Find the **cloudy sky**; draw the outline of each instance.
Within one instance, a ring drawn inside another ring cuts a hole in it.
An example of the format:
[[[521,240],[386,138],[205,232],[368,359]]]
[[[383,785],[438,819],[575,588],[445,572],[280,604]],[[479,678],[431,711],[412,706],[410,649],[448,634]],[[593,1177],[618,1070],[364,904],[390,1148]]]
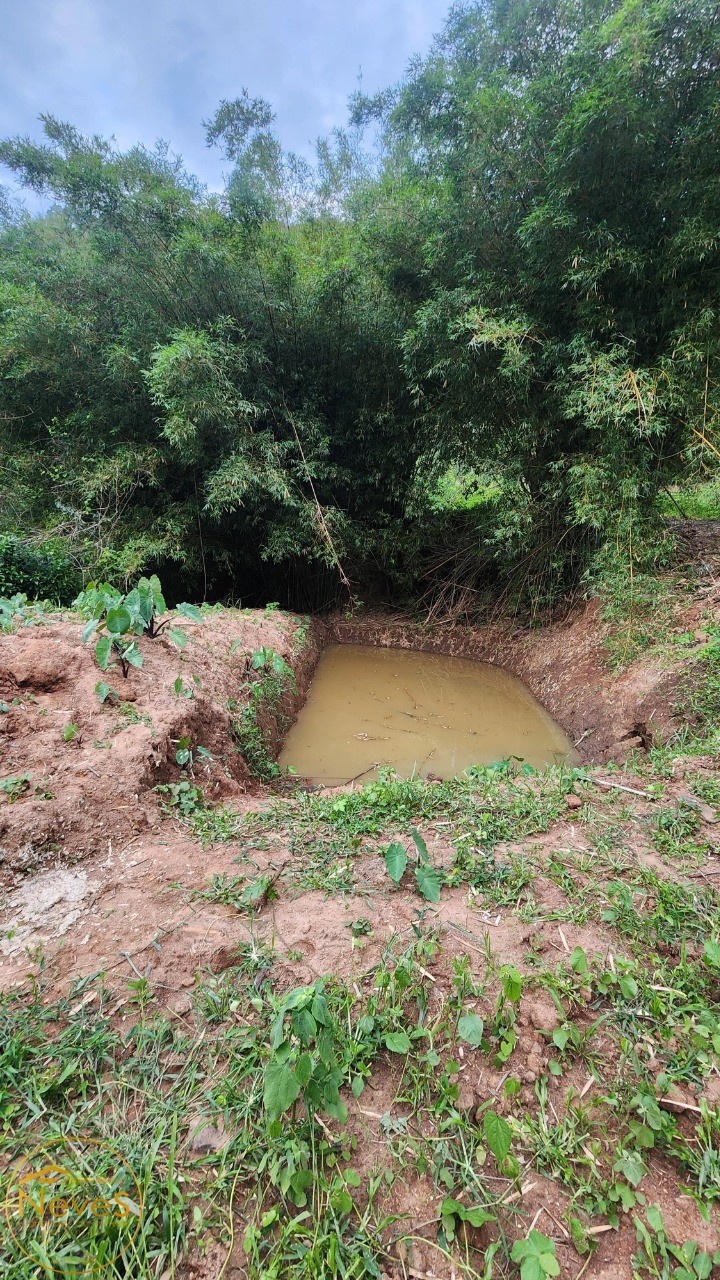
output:
[[[187,167],[214,188],[220,185],[223,163],[219,155],[206,149],[201,121],[213,112],[220,99],[235,97],[244,86],[255,96],[267,97],[276,109],[278,130],[284,146],[310,156],[314,138],[346,122],[346,102],[362,71],[364,89],[370,93],[398,79],[413,53],[424,53],[443,22],[450,0],[0,0],[3,36],[0,46],[0,134],[38,134],[37,115],[45,111],[72,122],[83,131],[115,136],[121,147],[162,138],[184,157]]]

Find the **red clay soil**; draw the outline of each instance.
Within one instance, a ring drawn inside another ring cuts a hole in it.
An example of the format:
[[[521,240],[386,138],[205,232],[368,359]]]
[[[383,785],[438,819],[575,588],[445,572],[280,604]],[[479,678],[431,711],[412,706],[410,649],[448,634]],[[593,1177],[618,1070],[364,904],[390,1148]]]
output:
[[[208,799],[239,799],[263,789],[250,776],[246,762],[233,743],[232,721],[247,698],[246,665],[248,655],[264,646],[273,649],[294,666],[298,695],[288,691],[282,710],[292,719],[304,696],[318,653],[312,637],[298,645],[300,619],[280,613],[226,611],[210,615],[202,625],[183,621],[189,643],[182,653],[165,634],[141,641],[143,664],[124,679],[118,667],[104,675],[98,668],[91,645],[83,645],[77,619],[26,628],[0,638],[0,700],[10,709],[0,716],[0,779],[18,778],[19,796],[0,793],[0,885],[12,882],[17,873],[37,870],[58,860],[67,866],[101,850],[106,851],[158,826],[161,813],[154,787],[180,777],[175,755],[180,739],[189,738],[191,749],[202,746],[212,755],[194,769]],[[99,680],[106,680],[118,696],[101,703],[95,689]],[[175,694],[174,684],[179,675],[192,697]],[[279,725],[266,723],[269,739],[279,741]],[[64,741],[66,726],[77,726],[71,741]]]
[[[228,699],[242,705],[246,655],[264,645],[275,649],[295,668],[299,694],[283,708],[292,715],[304,694],[317,658],[320,627],[297,636],[302,621],[287,614],[225,611],[209,616],[202,626],[187,625],[191,643],[182,655],[168,639],[142,640],[144,666],[124,680],[118,670],[108,677],[122,702],[101,704],[94,690],[101,674],[74,618],[0,637],[0,697],[11,709],[0,716],[0,779],[28,776],[15,800],[0,795],[0,860],[7,894],[0,904],[0,991],[21,987],[43,967],[46,998],[69,989],[73,980],[101,971],[116,997],[115,1018],[133,1018],[127,982],[139,975],[149,978],[158,1007],[193,1031],[193,988],[200,973],[224,973],[249,935],[249,924],[231,907],[197,899],[212,872],[238,875],[238,861],[250,856],[258,868],[281,868],[286,888],[254,918],[254,936],[274,948],[273,983],[279,992],[331,973],[367,994],[383,947],[391,937],[412,932],[418,905],[414,894],[389,890],[378,851],[364,848],[354,859],[354,897],[292,887],[294,853],[278,837],[264,852],[235,841],[203,848],[177,820],[163,816],[155,785],[180,779],[174,753],[181,737],[212,752],[213,761],[194,770],[208,800],[228,799],[238,811],[262,808],[270,795],[253,779],[234,744]],[[596,606],[590,605],[572,619],[539,632],[470,633],[458,627],[430,633],[384,621],[336,622],[323,633],[337,639],[430,648],[498,661],[522,676],[576,740],[591,729],[581,746],[596,759],[609,758],[640,735],[630,732],[640,721],[672,727],[672,698],[679,676],[655,663],[638,662],[618,679],[607,666]],[[486,939],[497,961],[511,963],[530,976],[530,952],[565,964],[574,946],[607,956],[618,949],[611,932],[598,925],[526,923],[514,908],[482,912],[466,889],[446,890],[426,924],[436,924],[441,948],[428,980],[430,1005],[439,1010],[452,988],[453,960],[464,956],[480,975]],[[548,1071],[549,1037],[559,1014],[531,985],[520,1006],[521,1035],[512,1066],[523,1087],[515,1105],[533,1106],[535,1083]],[[573,1280],[582,1267],[563,1224],[570,1200],[563,1188],[529,1169],[522,1181],[523,1221],[556,1238],[562,1277]],[[703,1221],[660,1155],[650,1154],[653,1201],[661,1204],[670,1236],[717,1249],[717,1230]],[[359,1139],[357,1166],[371,1165],[381,1147],[378,1122],[395,1097],[397,1068],[390,1059],[355,1106],[351,1100],[348,1131]],[[600,1245],[581,1273],[588,1280],[631,1280],[635,1232],[627,1215],[618,1229],[599,1235]],[[440,1192],[427,1180],[397,1181],[388,1209],[420,1224],[436,1219]],[[428,1276],[451,1280],[451,1271],[431,1241],[419,1238],[383,1273],[391,1280]],[[501,1072],[462,1062],[459,1107],[471,1115],[490,1098],[502,1110]],[[525,850],[541,860],[553,849],[583,849],[585,835],[573,809]],[[587,1079],[566,1076],[559,1082],[548,1076],[549,1104],[562,1116],[571,1086],[589,1102]],[[219,1257],[189,1258],[177,1276],[207,1280],[219,1270]],[[563,892],[540,874],[533,886],[535,901],[545,907],[563,906]],[[423,829],[435,863],[451,855],[442,822]],[[347,925],[360,914],[372,915],[373,935],[358,944]],[[640,837],[631,855],[652,863],[648,839]],[[195,691],[192,700],[174,693],[176,676]],[[670,797],[683,789],[682,768],[668,784]],[[243,1275],[240,1251],[226,1275]],[[66,724],[79,726],[71,742],[62,740]],[[644,832],[641,803],[636,830]]]
[[[236,962],[239,947],[251,938],[273,951],[272,982],[278,993],[329,974],[342,979],[364,997],[370,994],[383,948],[395,937],[412,938],[418,903],[411,891],[389,891],[383,863],[373,849],[356,856],[352,896],[283,889],[250,923],[230,907],[197,898],[213,873],[237,876],[248,849],[240,840],[203,848],[172,818],[154,825],[124,844],[105,834],[100,848],[72,870],[62,865],[22,879],[5,903],[0,988],[21,987],[42,963],[46,997],[67,992],[76,979],[103,971],[105,987],[116,994],[112,1014],[119,1023],[130,1025],[135,1017],[127,981],[146,976],[154,992],[154,1004],[192,1035],[195,1025],[193,994],[199,975],[222,974]],[[588,1107],[603,1089],[580,1065],[556,1081],[547,1069],[554,1051],[549,1039],[561,1017],[546,992],[533,991],[531,953],[554,965],[567,964],[573,948],[582,947],[588,955],[617,956],[618,943],[609,927],[543,920],[525,923],[514,907],[484,911],[464,889],[445,890],[441,902],[426,914],[425,928],[434,927],[441,950],[428,966],[428,1020],[431,1024],[453,992],[453,961],[466,959],[477,981],[483,979],[485,939],[496,962],[516,965],[529,981],[519,1014],[519,1038],[512,1060],[512,1072],[523,1084],[516,1100],[502,1097],[503,1070],[460,1057],[458,1108],[471,1117],[491,1099],[495,1110],[536,1109],[535,1083],[545,1075],[550,1106],[561,1120],[572,1098]],[[379,1119],[393,1108],[402,1069],[391,1056],[375,1065],[371,1082],[357,1103],[348,1098],[350,1113],[343,1140],[358,1139],[353,1164],[362,1176],[377,1169],[378,1154],[385,1150]],[[563,1226],[572,1199],[562,1186],[528,1168],[521,1182],[522,1231],[532,1222],[556,1240],[562,1278],[573,1280],[582,1266]],[[697,1241],[710,1251],[720,1244],[715,1224],[704,1223],[692,1199],[679,1193],[677,1176],[660,1153],[648,1153],[652,1202],[660,1204],[671,1239]],[[602,1236],[584,1274],[590,1280],[631,1280],[630,1256],[637,1246],[630,1214],[616,1228]],[[428,1179],[397,1180],[385,1208],[418,1225],[435,1220],[442,1194]],[[431,1241],[419,1236],[399,1263],[385,1267],[387,1280],[407,1280],[408,1275],[451,1280],[452,1272]],[[553,849],[584,849],[584,829],[571,811],[549,833],[524,845],[525,854],[541,863]],[[549,912],[568,905],[562,889],[539,873],[532,888],[535,906]],[[269,851],[252,850],[256,869],[283,867],[291,878],[293,854],[278,840]],[[442,823],[422,826],[435,866],[451,855]],[[195,1280],[214,1280],[220,1256],[189,1260],[178,1275]],[[372,917],[373,934],[358,945],[348,925],[361,914]],[[608,1068],[616,1048],[609,1036],[606,1045],[596,1041],[596,1053],[606,1052]],[[229,1274],[243,1275],[240,1245]],[[612,1166],[611,1132],[607,1149],[596,1157]],[[476,1010],[490,1018],[493,996]],[[640,862],[648,856],[640,841],[635,853]],[[498,858],[513,852],[513,845],[496,849]],[[570,1016],[582,1028],[584,1015],[576,1010]],[[242,802],[256,808],[262,801],[257,797]],[[97,998],[96,987],[78,1001]]]

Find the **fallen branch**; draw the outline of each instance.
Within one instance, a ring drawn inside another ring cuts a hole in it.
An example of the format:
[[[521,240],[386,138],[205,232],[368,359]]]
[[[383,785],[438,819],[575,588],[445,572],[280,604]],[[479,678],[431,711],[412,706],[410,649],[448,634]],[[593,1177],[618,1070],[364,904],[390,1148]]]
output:
[[[690,1111],[698,1114],[702,1114],[702,1108],[679,1099],[665,1097],[658,1100],[658,1105],[671,1108]]]
[[[600,787],[614,788],[624,792],[630,793],[650,800],[655,800],[655,797],[644,791],[614,782],[593,777],[589,777],[585,780],[591,782]]]

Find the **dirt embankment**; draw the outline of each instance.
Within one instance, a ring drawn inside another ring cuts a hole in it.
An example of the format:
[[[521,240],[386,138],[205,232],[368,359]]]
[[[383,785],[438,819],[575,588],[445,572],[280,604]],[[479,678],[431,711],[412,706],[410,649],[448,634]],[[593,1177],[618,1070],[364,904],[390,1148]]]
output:
[[[0,638],[0,703],[7,708],[0,716],[0,882],[50,863],[57,856],[71,863],[158,826],[162,818],[155,786],[179,780],[182,771],[175,758],[181,742],[193,753],[192,773],[209,800],[238,798],[259,788],[235,742],[233,723],[248,699],[248,656],[264,647],[278,653],[295,670],[296,692],[288,685],[277,708],[260,708],[258,718],[263,737],[271,752],[279,746],[283,725],[293,718],[304,697],[319,652],[312,633],[295,617],[287,614],[225,610],[208,616],[203,624],[185,623],[189,643],[182,653],[166,636],[140,640],[144,664],[123,679],[119,667],[103,675],[94,658],[92,645],[83,645],[77,619],[24,628]],[[101,703],[95,686],[105,680],[114,692]]]
[[[577,989],[572,964],[578,948],[604,973],[630,946],[604,907],[603,881],[622,877],[646,899],[645,871],[690,887],[679,903],[710,892],[720,869],[716,812],[688,791],[714,782],[715,760],[674,761],[660,801],[643,776],[622,778],[633,790],[603,790],[586,781],[565,794],[557,780],[521,778],[466,824],[466,803],[417,820],[433,864],[448,874],[438,903],[421,902],[410,877],[398,888],[389,879],[379,846],[396,836],[397,813],[369,836],[354,837],[352,826],[307,820],[299,803],[263,826],[237,825],[234,815],[267,806],[268,790],[250,777],[232,727],[248,698],[247,656],[265,646],[280,654],[296,670],[297,694],[288,689],[280,707],[262,714],[265,741],[271,749],[303,699],[324,637],[434,649],[501,662],[521,675],[572,734],[596,759],[629,748],[643,705],[647,722],[672,729],[673,692],[682,672],[640,661],[618,678],[609,669],[596,607],[542,632],[438,630],[434,634],[378,618],[311,628],[283,613],[219,611],[188,631],[190,642],[182,654],[166,639],[142,640],[143,670],[107,677],[120,698],[100,704],[95,687],[101,675],[74,619],[22,630],[0,641],[0,780],[17,779],[18,787],[0,792],[0,839],[7,890],[0,905],[0,991],[25,990],[29,975],[42,986],[44,1002],[73,993],[70,1017],[91,1017],[101,998],[92,976],[101,974],[110,1016],[124,1033],[138,1018],[136,990],[143,984],[152,1010],[200,1043],[207,1034],[203,1000],[242,986],[239,964],[249,950],[267,958],[259,975],[277,994],[330,975],[351,987],[359,1002],[372,998],[387,950],[431,934],[417,970],[425,982],[429,1026],[460,992],[491,1026],[498,1009],[496,987],[484,985],[502,965],[516,966],[525,981],[509,1070],[484,1054],[459,1051],[456,1108],[478,1134],[488,1104],[520,1126],[527,1115],[542,1133],[541,1092],[567,1136],[574,1121],[571,1103],[599,1109],[593,1160],[611,1175],[619,1136],[602,1112],[628,1062],[620,1063],[597,993]],[[574,1252],[568,1229],[578,1201],[546,1160],[539,1173],[525,1154],[520,1186],[514,1193],[525,1230],[532,1221],[554,1238],[567,1280],[629,1280],[636,1241],[630,1213],[613,1226],[595,1212],[598,1251],[584,1260]],[[433,1243],[446,1187],[406,1169],[387,1192],[387,1211],[407,1224],[409,1244],[382,1271],[387,1278],[459,1274]],[[415,1124],[402,1093],[405,1069],[387,1052],[376,1060],[367,1093],[348,1103],[354,1162],[364,1182],[375,1175],[381,1155],[390,1170],[385,1116]],[[672,1239],[717,1247],[715,1226],[702,1221],[675,1165],[660,1151],[648,1155],[647,1195],[660,1204]],[[179,782],[178,743],[189,738],[194,774],[208,801],[230,800],[230,809],[213,810],[212,842],[203,845],[188,825],[163,816],[155,785]],[[554,1035],[569,1018],[583,1036],[598,1028],[590,1057],[584,1050],[558,1068]],[[719,1095],[715,1068],[677,1103],[683,1124]],[[697,927],[685,939],[679,906],[663,947],[672,962],[701,950]],[[226,1251],[215,1243],[177,1271],[185,1280],[216,1277]],[[663,817],[687,823],[688,811],[696,821],[679,837],[679,871],[656,841]],[[204,1097],[179,1123],[192,1155],[193,1134],[221,1122]],[[249,912],[237,897],[262,874],[271,877],[275,892]],[[656,1037],[642,1051],[656,1073],[670,1054],[659,1018]],[[506,805],[516,821],[508,836],[492,827]],[[238,1275],[246,1265],[238,1221],[232,1263]],[[547,784],[561,789],[545,817],[540,794]],[[700,621],[699,607],[678,621],[683,630]],[[502,1088],[511,1073],[518,1089],[516,1100]],[[621,831],[618,848],[607,833]],[[664,982],[652,990],[674,994]],[[636,1077],[647,1088],[645,1066]]]
[[[103,676],[75,618],[47,622],[0,637],[0,704],[9,708],[0,715],[0,882],[52,863],[57,856],[69,864],[156,827],[162,819],[156,785],[179,782],[182,771],[175,758],[181,742],[193,753],[192,776],[210,802],[262,795],[266,789],[252,775],[238,745],[235,727],[249,696],[248,655],[264,648],[276,651],[295,671],[296,690],[288,684],[278,706],[257,704],[257,721],[267,754],[274,755],[305,697],[322,644],[330,640],[443,652],[496,663],[519,675],[564,728],[589,762],[623,761],[632,749],[667,739],[678,727],[673,711],[687,662],[640,658],[621,674],[611,670],[605,641],[609,630],[594,601],[564,619],[543,629],[518,629],[509,621],[482,628],[422,626],[405,619],[371,613],[310,624],[281,612],[222,610],[208,615],[203,624],[187,624],[189,644],[181,653],[166,636],[141,641],[144,663],[124,680],[117,667],[106,677],[114,693],[101,704],[95,688]],[[677,619],[680,631],[696,628],[707,605],[696,600]]]
[[[679,687],[689,662],[640,657],[621,673],[611,669],[606,642],[611,626],[602,620],[599,601],[594,600],[573,611],[567,618],[540,629],[519,629],[508,619],[481,628],[439,624],[425,625],[406,619],[375,614],[333,618],[327,625],[327,637],[336,642],[411,648],[426,652],[441,652],[496,664],[519,676],[571,737],[588,763],[622,762],[631,750],[666,740],[678,727],[674,711]],[[696,600],[677,617],[677,630],[686,631],[695,629],[706,606]]]

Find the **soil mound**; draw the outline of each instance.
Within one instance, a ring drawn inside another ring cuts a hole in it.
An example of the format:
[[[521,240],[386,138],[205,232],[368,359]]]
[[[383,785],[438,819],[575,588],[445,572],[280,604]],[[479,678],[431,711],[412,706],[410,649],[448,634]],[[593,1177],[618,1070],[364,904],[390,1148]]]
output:
[[[91,645],[83,645],[78,620],[52,621],[42,627],[0,637],[0,701],[6,709],[0,716],[0,876],[5,883],[15,874],[38,869],[60,854],[64,862],[77,860],[157,825],[161,816],[155,786],[179,780],[182,770],[175,757],[182,742],[192,754],[191,777],[209,799],[239,797],[257,787],[235,742],[234,724],[248,696],[247,672],[251,653],[271,648],[297,670],[297,693],[288,687],[283,712],[292,717],[313,664],[313,645],[299,655],[300,620],[291,615],[224,610],[210,614],[202,624],[186,623],[188,645],[181,652],[166,635],[140,641],[144,665],[123,677],[118,667],[105,674],[99,670]],[[102,702],[96,688],[102,680],[113,690]],[[278,724],[264,723],[269,741],[279,736]]]

